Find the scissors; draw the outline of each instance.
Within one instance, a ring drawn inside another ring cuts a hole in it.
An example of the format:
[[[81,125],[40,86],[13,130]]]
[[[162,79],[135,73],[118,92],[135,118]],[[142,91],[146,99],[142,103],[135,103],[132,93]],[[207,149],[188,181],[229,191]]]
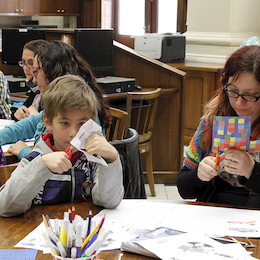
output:
[[[216,154],[216,160],[214,169],[216,170],[217,166],[219,165],[220,159],[219,147],[218,146],[218,150]]]
[[[67,148],[64,152],[68,154],[69,157],[68,158],[70,161],[72,157],[72,154],[74,146],[71,146]]]

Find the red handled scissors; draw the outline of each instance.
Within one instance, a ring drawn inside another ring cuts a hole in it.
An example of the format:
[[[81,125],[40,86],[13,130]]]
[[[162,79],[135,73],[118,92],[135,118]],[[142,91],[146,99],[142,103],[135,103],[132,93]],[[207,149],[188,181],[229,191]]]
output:
[[[75,147],[71,146],[67,148],[64,152],[68,154],[69,157],[68,158],[70,161],[72,157],[73,148]]]

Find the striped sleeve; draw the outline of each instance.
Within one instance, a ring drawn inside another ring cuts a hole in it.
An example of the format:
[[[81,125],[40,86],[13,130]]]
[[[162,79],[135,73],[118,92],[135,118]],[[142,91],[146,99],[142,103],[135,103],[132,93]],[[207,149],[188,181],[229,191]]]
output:
[[[205,151],[202,150],[200,146],[201,133],[201,129],[202,131],[206,125],[206,119],[202,119],[196,131],[189,144],[189,146],[186,152],[186,156],[184,160],[184,166],[185,166],[191,170],[197,167],[202,159],[203,159],[205,155]]]

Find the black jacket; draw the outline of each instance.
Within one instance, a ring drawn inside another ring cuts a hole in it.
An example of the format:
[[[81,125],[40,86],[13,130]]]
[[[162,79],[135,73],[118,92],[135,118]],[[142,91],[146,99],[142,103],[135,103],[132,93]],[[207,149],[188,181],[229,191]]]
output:
[[[185,199],[193,199],[195,198],[199,201],[218,203],[221,203],[231,205],[249,207],[256,208],[260,208],[260,164],[256,161],[251,177],[248,179],[240,175],[239,182],[246,187],[234,187],[226,181],[221,178],[222,177],[217,176],[209,182],[201,181],[197,176],[197,168],[191,170],[185,166],[182,169],[177,179],[177,185],[180,195]]]

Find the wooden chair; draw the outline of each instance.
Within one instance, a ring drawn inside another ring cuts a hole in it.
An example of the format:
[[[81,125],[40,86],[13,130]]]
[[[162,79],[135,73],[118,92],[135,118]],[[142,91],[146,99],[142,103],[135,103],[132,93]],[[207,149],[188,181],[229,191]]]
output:
[[[15,169],[18,166],[15,164],[13,165],[9,165],[1,166],[0,169],[0,186],[1,186],[8,180],[11,175],[11,174]]]
[[[147,174],[148,181],[150,188],[152,196],[155,196],[154,181],[153,173],[152,152],[152,146],[151,139],[157,108],[158,98],[162,89],[158,88],[156,90],[147,92],[128,92],[127,95],[126,106],[126,110],[128,114],[128,119],[126,125],[126,130],[130,127],[136,129],[139,135],[139,141],[140,153],[147,155],[143,158],[145,159],[145,163]],[[136,117],[130,116],[135,112],[137,113]]]
[[[112,116],[112,122],[111,126],[107,129],[106,130],[106,138],[108,141],[121,140],[125,137],[124,136],[126,121],[128,114],[127,112],[116,108],[110,107],[110,111]]]

